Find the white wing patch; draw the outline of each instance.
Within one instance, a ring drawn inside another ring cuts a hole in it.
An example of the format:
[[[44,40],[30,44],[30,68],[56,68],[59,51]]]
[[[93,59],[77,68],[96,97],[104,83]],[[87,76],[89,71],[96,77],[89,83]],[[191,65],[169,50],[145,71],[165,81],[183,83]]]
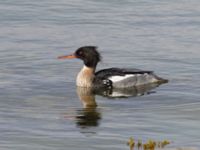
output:
[[[133,75],[128,74],[130,75],[120,76],[112,76],[107,79],[111,80],[114,84],[114,82],[119,82],[128,78],[133,77],[135,76]]]
[[[122,92],[113,91],[111,94],[108,95],[114,98],[115,97],[129,97],[133,95],[129,94],[126,94]]]

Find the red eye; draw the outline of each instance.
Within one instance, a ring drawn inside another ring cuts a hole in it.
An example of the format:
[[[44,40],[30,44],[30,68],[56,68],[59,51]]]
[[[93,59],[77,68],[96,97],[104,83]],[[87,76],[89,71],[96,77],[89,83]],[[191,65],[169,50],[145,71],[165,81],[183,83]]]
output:
[[[81,51],[79,51],[79,55],[82,55],[84,53]]]

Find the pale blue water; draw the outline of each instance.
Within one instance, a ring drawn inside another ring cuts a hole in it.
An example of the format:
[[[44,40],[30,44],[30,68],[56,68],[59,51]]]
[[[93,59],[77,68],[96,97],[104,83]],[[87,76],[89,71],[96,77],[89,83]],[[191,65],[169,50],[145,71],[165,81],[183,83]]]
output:
[[[200,1],[196,0],[187,1],[183,0],[166,1],[146,0],[126,0],[122,1],[116,0],[105,1],[91,0],[44,0],[40,1],[18,0],[0,0],[0,7],[0,79],[0,150],[7,150],[53,150],[57,149],[84,150],[91,150],[95,149],[102,150],[128,150],[126,143],[130,135],[137,139],[146,140],[150,138],[157,140],[167,139],[174,142],[167,147],[178,148],[183,147],[200,149],[200,48]],[[97,45],[102,54],[104,60],[99,64],[98,69],[110,67],[130,67],[153,70],[162,77],[168,78],[170,82],[152,90],[151,94],[142,96],[118,99],[110,99],[100,96],[95,96],[98,107],[90,112],[84,109],[76,92],[75,77],[82,65],[82,61],[76,60],[61,61],[56,59],[59,55],[71,53],[79,47],[86,45]],[[89,114],[89,122],[87,119]]]

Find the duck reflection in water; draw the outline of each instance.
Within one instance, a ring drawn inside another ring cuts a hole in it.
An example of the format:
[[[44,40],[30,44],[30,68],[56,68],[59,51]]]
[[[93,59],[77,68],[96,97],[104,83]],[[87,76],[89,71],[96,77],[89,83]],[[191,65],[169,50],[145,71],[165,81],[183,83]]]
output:
[[[83,109],[77,111],[78,113],[76,117],[76,123],[78,127],[82,128],[93,127],[98,126],[101,119],[102,118],[101,113],[99,108],[97,108],[97,103],[95,99],[95,96],[98,95],[109,98],[110,99],[119,99],[119,98],[123,99],[131,97],[141,96],[147,94],[155,93],[155,91],[151,91],[160,85],[159,83],[150,83],[152,84],[141,85],[143,86],[138,86],[127,88],[119,89],[115,88],[111,89],[99,88],[97,89],[93,88],[89,88],[77,87],[77,94],[83,106]]]
[[[94,94],[92,89],[91,88],[87,88],[77,87],[77,93],[83,105],[83,109],[77,111],[78,113],[76,117],[76,123],[78,127],[85,128],[90,127],[94,127],[99,125],[99,121],[101,118],[101,114],[97,108],[97,105],[95,99],[95,94]]]

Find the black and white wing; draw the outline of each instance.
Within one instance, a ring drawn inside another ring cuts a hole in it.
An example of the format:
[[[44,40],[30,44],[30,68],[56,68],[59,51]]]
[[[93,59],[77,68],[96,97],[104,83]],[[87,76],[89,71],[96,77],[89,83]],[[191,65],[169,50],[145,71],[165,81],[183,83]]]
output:
[[[159,81],[163,78],[160,78],[153,73],[152,71],[148,71],[136,69],[127,69],[113,68],[109,68],[107,69],[101,70],[95,73],[95,77],[98,79],[107,81],[109,81],[111,85],[112,83],[112,87],[119,88],[124,88],[129,87],[142,85],[150,83],[154,83]]]

